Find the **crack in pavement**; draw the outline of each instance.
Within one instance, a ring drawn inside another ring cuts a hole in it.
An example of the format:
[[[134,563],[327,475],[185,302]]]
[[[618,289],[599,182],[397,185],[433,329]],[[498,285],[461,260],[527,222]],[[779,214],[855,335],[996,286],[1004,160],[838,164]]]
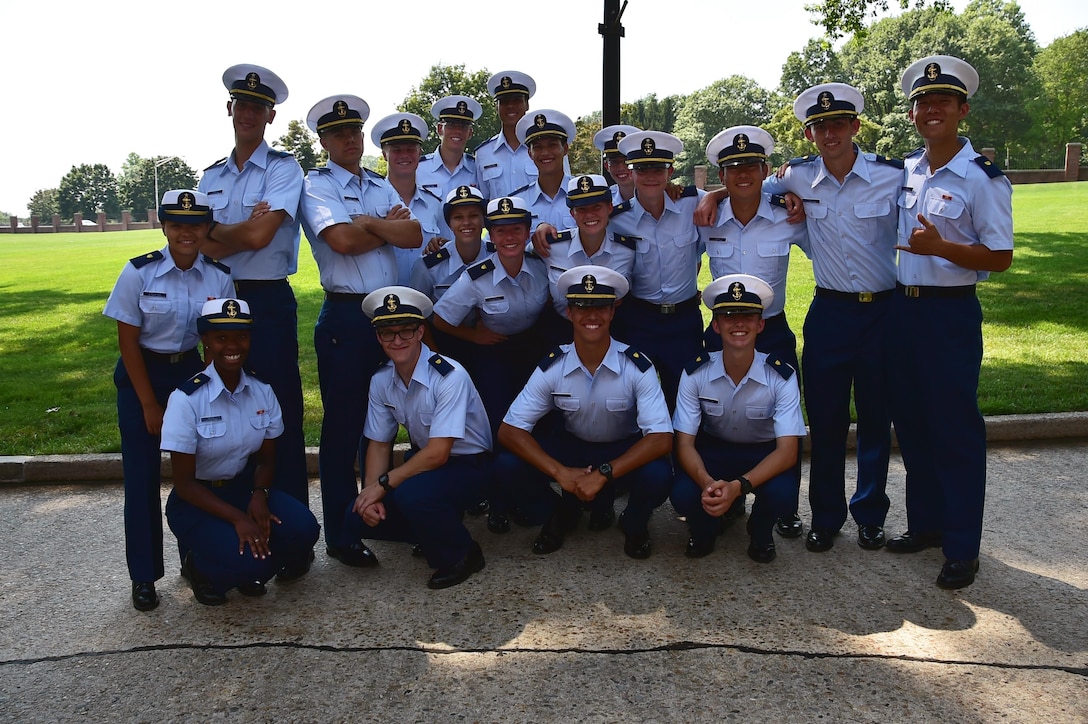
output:
[[[987,668],[1026,671],[1055,671],[1088,678],[1088,666],[1082,667],[930,658],[906,655],[823,652],[769,649],[745,645],[682,641],[657,646],[625,649],[598,649],[575,647],[543,648],[508,647],[490,648],[442,648],[426,646],[342,646],[311,644],[292,642],[256,642],[244,644],[162,644],[110,650],[74,652],[69,654],[31,658],[2,660],[0,666],[19,666],[136,653],[178,651],[241,651],[249,649],[289,649],[334,653],[360,653],[401,652],[440,655],[467,654],[559,654],[626,655],[707,650],[723,650],[765,656],[799,657],[806,659],[877,660],[957,666],[975,666]]]

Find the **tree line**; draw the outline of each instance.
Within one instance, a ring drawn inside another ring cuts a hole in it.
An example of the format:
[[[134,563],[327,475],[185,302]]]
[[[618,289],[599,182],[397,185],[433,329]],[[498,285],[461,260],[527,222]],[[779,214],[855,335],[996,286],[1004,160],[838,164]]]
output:
[[[784,64],[778,87],[770,91],[744,75],[730,75],[688,95],[647,96],[621,106],[621,123],[672,133],[684,141],[686,150],[676,163],[676,177],[690,183],[695,165],[706,163],[702,149],[720,129],[745,123],[765,127],[777,141],[774,163],[816,151],[804,138],[800,122],[792,114],[793,99],[806,88],[822,82],[846,82],[862,90],[866,104],[858,142],[868,151],[900,157],[919,145],[898,83],[902,72],[913,60],[936,53],[963,57],[978,70],[981,81],[963,130],[977,148],[995,148],[997,164],[1003,167],[1059,167],[1067,142],[1088,142],[1088,28],[1079,29],[1041,49],[1017,2],[974,0],[959,14],[941,1],[861,26],[858,21],[869,0],[828,0],[823,24],[833,38],[837,27],[854,32],[837,50],[828,36],[810,39],[803,49],[791,53]],[[196,173],[181,160],[162,156],[147,160],[131,153],[117,178],[104,164],[74,166],[55,189],[38,190],[27,205],[31,213],[50,220],[55,212],[67,221],[75,211],[91,218],[98,209],[115,219],[123,208],[137,211],[154,207],[153,169],[159,162],[159,189],[195,187]],[[412,89],[397,108],[429,119],[432,102],[447,95],[460,94],[476,98],[485,109],[474,130],[474,143],[483,142],[501,128],[485,83],[491,72],[439,63]],[[577,137],[570,147],[570,166],[575,173],[596,172],[601,158],[591,139],[601,125],[600,111],[576,119]],[[293,120],[274,146],[292,152],[305,169],[326,164],[327,157],[303,122]],[[381,156],[368,156],[363,164],[384,173]],[[423,146],[427,153],[439,145],[433,130]]]

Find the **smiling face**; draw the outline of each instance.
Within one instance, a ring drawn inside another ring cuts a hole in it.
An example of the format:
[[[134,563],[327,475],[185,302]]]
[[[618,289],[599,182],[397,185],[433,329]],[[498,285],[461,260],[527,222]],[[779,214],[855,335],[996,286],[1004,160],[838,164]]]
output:
[[[720,337],[724,349],[744,349],[750,346],[754,348],[756,336],[764,329],[764,321],[761,315],[757,313],[750,313],[746,314],[715,315],[711,323],[714,330]]]
[[[167,240],[170,253],[179,269],[187,269],[191,267],[200,251],[202,243],[207,234],[208,223],[190,224],[169,220],[162,223],[162,231]]]
[[[731,201],[749,201],[759,197],[762,191],[762,182],[766,178],[768,170],[766,164],[762,162],[755,162],[719,169],[719,177],[727,189]]]
[[[568,153],[568,143],[555,136],[543,136],[530,142],[528,146],[528,155],[537,167],[539,174],[544,175],[564,174],[563,159]]]
[[[958,135],[959,123],[968,115],[969,105],[962,96],[939,93],[927,93],[914,100],[908,113],[908,117],[914,125],[917,131],[927,144],[954,141]]]
[[[235,143],[240,146],[257,145],[264,139],[265,129],[274,119],[276,110],[264,104],[240,99],[231,99],[227,104],[228,114],[232,119],[235,135]]]
[[[631,171],[627,164],[626,157],[618,154],[610,154],[607,158],[606,162],[607,170],[621,190],[630,194],[634,192],[635,184],[634,179]],[[629,198],[628,194],[623,197]]]
[[[463,154],[473,133],[473,124],[465,121],[449,120],[437,124],[436,132],[440,139],[443,148],[457,154]]]
[[[612,210],[612,205],[610,201],[602,201],[592,204],[570,208],[571,214],[581,234],[587,236],[597,236],[605,231],[609,220],[609,216]]]
[[[382,153],[388,165],[389,175],[395,177],[407,177],[415,174],[418,167],[421,154],[421,146],[417,143],[410,141],[397,141],[399,142],[386,143],[382,145]]]
[[[515,223],[511,224],[492,225],[489,231],[490,237],[496,248],[497,253],[500,258],[510,260],[523,258],[525,250],[525,246],[529,238],[529,223]]]
[[[574,306],[567,306],[567,315],[572,324],[574,339],[583,343],[603,342],[610,336],[610,326],[615,313],[615,305],[586,307]]]
[[[423,324],[413,323],[378,327],[375,331],[379,342],[384,352],[395,365],[402,365],[414,361],[420,352],[424,330]]]
[[[496,101],[496,107],[499,118],[504,130],[508,129],[512,131],[516,128],[517,122],[529,111],[529,99],[527,95],[520,93],[509,93],[501,96]]]
[[[250,331],[235,329],[213,329],[201,335],[205,359],[213,362],[220,376],[235,376],[242,370],[250,349]]]
[[[833,161],[853,155],[853,139],[860,129],[860,121],[856,119],[842,118],[833,118],[810,125],[805,130],[805,137],[816,145],[822,157],[827,161]]]
[[[674,171],[671,166],[666,168],[656,167],[636,166],[632,172],[635,187],[639,195],[644,198],[651,198],[664,194],[665,186],[669,181]]]
[[[342,167],[349,170],[355,169],[360,162],[364,149],[362,126],[357,124],[347,124],[320,134],[320,142],[323,148],[328,152],[330,160]]]
[[[476,242],[480,240],[484,224],[484,215],[480,207],[474,204],[470,204],[456,207],[450,212],[449,225],[456,243],[465,243]]]

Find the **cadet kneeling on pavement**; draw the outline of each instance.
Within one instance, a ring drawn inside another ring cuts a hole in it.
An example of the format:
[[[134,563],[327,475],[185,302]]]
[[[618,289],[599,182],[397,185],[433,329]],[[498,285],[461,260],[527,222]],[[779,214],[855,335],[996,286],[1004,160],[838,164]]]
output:
[[[629,502],[620,522],[625,535],[624,553],[633,558],[648,558],[652,549],[647,526],[653,510],[667,499],[672,479],[671,461],[672,431],[665,399],[653,365],[642,353],[611,338],[610,329],[617,302],[628,290],[628,282],[620,273],[605,267],[586,265],[570,269],[559,278],[559,288],[565,290],[574,343],[557,347],[543,359],[511,406],[499,429],[499,441],[510,451],[495,459],[495,480],[500,484],[521,486],[522,503],[533,516],[547,520],[533,545],[533,553],[548,554],[561,547],[566,532],[575,526],[583,504],[590,506],[590,530],[603,530],[612,526],[615,483],[622,478],[629,491]],[[532,435],[537,423],[551,410],[558,410],[563,423],[544,434]],[[563,492],[555,496],[549,481],[556,480]]]
[[[363,302],[363,310],[371,319],[382,347],[390,361],[372,376],[364,435],[368,440],[363,474],[364,488],[347,513],[345,527],[358,537],[415,542],[435,572],[426,585],[434,590],[459,584],[486,565],[481,550],[461,521],[462,512],[482,499],[490,473],[491,429],[482,401],[467,372],[459,363],[433,352],[423,343],[425,323],[433,308],[428,296],[409,287],[391,286],[371,292]],[[389,469],[396,433],[402,424],[406,428],[413,449],[402,464]]]
[[[774,292],[766,282],[748,274],[732,274],[718,278],[703,291],[703,301],[713,312],[712,328],[720,335],[723,351],[703,353],[687,366],[680,380],[673,422],[676,433],[677,458],[682,469],[678,470],[671,498],[675,510],[686,519],[691,537],[686,548],[687,557],[702,557],[712,552],[725,514],[737,498],[755,492],[755,499],[747,526],[750,539],[747,556],[758,562],[769,563],[777,555],[771,532],[777,517],[789,514],[796,502],[793,471],[800,439],[806,434],[795,370],[779,358],[755,351],[756,337],[764,327],[763,312],[773,301]]]

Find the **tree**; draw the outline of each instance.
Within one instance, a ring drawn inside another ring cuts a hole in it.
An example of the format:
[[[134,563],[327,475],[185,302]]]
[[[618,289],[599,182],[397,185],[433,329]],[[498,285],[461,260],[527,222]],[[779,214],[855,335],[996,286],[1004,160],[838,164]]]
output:
[[[669,133],[673,132],[680,107],[683,101],[683,96],[668,96],[659,100],[656,94],[652,93],[631,103],[621,104],[621,123],[632,125],[644,130],[654,130]]]
[[[40,189],[35,192],[30,199],[27,205],[30,214],[38,216],[43,223],[51,223],[54,215],[60,213],[58,199],[58,190],[54,188],[52,189]]]
[[[791,53],[783,65],[779,91],[789,99],[795,98],[807,88],[823,83],[832,82],[850,83],[849,74],[844,71],[838,55],[831,44],[825,38],[814,38],[809,40],[802,51]]]
[[[117,180],[105,164],[84,164],[74,167],[62,178],[58,190],[58,203],[60,215],[66,219],[72,219],[75,213],[82,213],[85,219],[94,219],[97,211],[106,212],[107,218],[118,219],[120,215],[120,209]]]
[[[833,39],[845,34],[863,35],[867,32],[866,21],[877,17],[889,9],[889,0],[825,0],[805,8],[816,15],[813,22],[823,27],[827,36]],[[951,4],[946,0],[933,0],[933,8],[948,9]],[[912,5],[911,0],[898,0],[897,5],[904,10]],[[916,9],[926,6],[926,0],[914,0],[913,4]]]
[[[414,113],[422,117],[432,127],[423,145],[424,152],[431,152],[439,145],[439,139],[433,129],[432,105],[441,98],[451,95],[464,95],[477,100],[484,110],[474,124],[472,146],[478,145],[501,130],[494,102],[487,89],[487,81],[491,74],[487,69],[472,72],[466,71],[465,64],[451,65],[434,64],[418,86],[412,88],[398,107],[400,111]]]
[[[1088,28],[1082,28],[1069,35],[1056,39],[1036,56],[1034,69],[1041,85],[1043,101],[1041,115],[1044,132],[1044,142],[1049,146],[1061,146],[1069,142],[1088,142],[1088,88],[1083,79],[1088,76]]]
[[[572,174],[576,176],[586,174],[598,174],[602,173],[601,162],[601,153],[596,147],[593,142],[594,135],[602,128],[601,113],[597,111],[575,120],[576,137],[569,145],[568,158]]]
[[[122,166],[122,170],[117,182],[121,208],[132,211],[137,219],[142,219],[145,212],[150,209],[157,209],[163,192],[173,189],[195,189],[197,182],[196,173],[185,161],[177,157],[159,156],[152,158],[143,158],[131,152]],[[159,164],[157,171],[159,199],[155,197],[156,164]]]
[[[317,142],[317,137],[311,133],[303,121],[297,120],[292,120],[288,123],[287,132],[273,143],[274,147],[283,149],[293,154],[304,172],[314,168],[327,165],[328,155],[324,148],[321,148]]]

